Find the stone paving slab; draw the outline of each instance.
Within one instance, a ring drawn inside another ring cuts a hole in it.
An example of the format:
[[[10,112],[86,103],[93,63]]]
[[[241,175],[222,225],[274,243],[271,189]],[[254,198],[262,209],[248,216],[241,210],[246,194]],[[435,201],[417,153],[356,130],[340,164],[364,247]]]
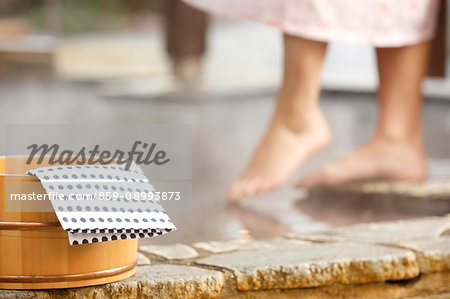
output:
[[[144,252],[149,253],[163,257],[170,260],[179,259],[185,259],[194,258],[198,256],[198,254],[196,250],[189,246],[184,244],[176,244],[172,245],[155,245],[139,246],[139,250]]]
[[[425,218],[413,220],[366,224],[334,229],[313,235],[300,236],[294,235],[289,239],[278,238],[262,240],[240,240],[217,242],[202,242],[191,245],[201,251],[201,255],[193,248],[184,244],[149,246],[139,247],[151,253],[158,265],[141,266],[152,261],[140,251],[138,255],[139,265],[135,276],[115,283],[82,288],[34,291],[20,291],[0,290],[0,299],[33,298],[43,299],[56,298],[85,298],[89,299],[140,298],[256,298],[260,299],[285,298],[441,298],[449,298],[450,288],[450,216]],[[157,257],[165,256],[169,261]]]
[[[421,273],[425,273],[443,271],[450,271],[450,236],[445,236],[445,237],[425,239],[400,243],[399,245],[406,248],[413,250],[417,253],[417,258],[419,265]]]
[[[157,299],[166,298],[194,299],[199,298],[214,298],[218,296],[222,289],[224,284],[224,276],[221,272],[188,266],[178,265],[155,265],[153,266],[144,266],[138,267],[136,275],[128,279],[118,282],[103,285],[81,288],[41,291],[0,291],[0,299],[7,299],[32,298],[40,299],[57,298],[115,298],[119,299],[126,298],[153,298]]]
[[[195,248],[205,250],[212,253],[223,253],[235,251],[244,251],[265,249],[282,248],[287,248],[298,247],[307,244],[312,243],[307,241],[288,239],[280,238],[272,238],[274,239],[257,240],[253,240],[241,239],[225,241],[198,242],[191,245]]]
[[[393,195],[400,195],[414,197],[422,199],[450,200],[450,185],[448,181],[448,177],[447,178],[434,178],[421,182],[395,182],[389,181],[375,182],[366,182],[350,184],[339,187],[334,187],[333,190],[339,190],[343,192],[353,192],[365,194],[383,194],[392,196]],[[445,163],[447,167],[446,171],[448,176],[448,174],[450,163],[447,161],[439,161],[439,165]]]
[[[131,297],[136,298],[214,298],[219,294],[224,284],[224,275],[218,271],[203,269],[197,267],[178,265],[155,265],[153,266],[147,266],[139,267],[135,276],[124,281],[105,285],[109,293],[113,293],[118,290],[129,289],[131,296],[124,296],[128,293],[121,291],[119,298]]]
[[[137,254],[137,261],[138,265],[150,265],[151,263],[150,259],[143,254],[139,252]]]
[[[289,234],[286,237],[322,242],[345,242],[349,241],[378,244],[396,244],[400,242],[429,238],[438,237],[450,228],[450,217],[428,217],[420,219],[370,223],[332,229],[322,232],[303,235]]]
[[[283,288],[305,288],[322,286],[337,283],[347,284],[409,279],[419,276],[419,270],[414,253],[410,251],[382,246],[357,244],[336,244],[305,245],[298,248],[272,249],[226,253],[213,256],[199,260],[198,264],[225,268],[233,271],[237,281],[238,289],[242,291]]]
[[[450,281],[450,272],[439,272],[422,275],[418,278],[411,281],[395,283],[390,282],[386,283],[382,282],[378,283],[350,285],[344,285],[336,284],[328,286],[312,288],[281,290],[269,290],[249,291],[243,292],[229,286],[224,286],[217,299],[224,299],[236,298],[247,299],[290,299],[294,298],[309,299],[321,299],[376,298],[384,299],[389,298],[440,299],[449,298],[450,288],[448,281]],[[79,288],[68,291],[43,291],[39,292],[29,291],[0,291],[0,299],[32,298],[34,299],[67,298],[102,299],[123,298],[152,298],[151,296],[147,296],[143,293],[137,292],[132,297],[128,288],[122,288],[121,284],[127,281],[116,283],[115,287],[117,290],[113,295],[103,290],[102,286],[87,288]],[[176,297],[160,297],[166,299],[179,299]],[[153,297],[158,295],[154,292]],[[135,288],[139,288],[138,284]]]
[[[420,217],[439,216],[446,212],[450,211],[450,185],[448,177],[445,182],[440,183],[429,181],[415,184],[402,182],[403,183],[393,182],[361,183],[348,186],[330,187],[326,187],[316,188],[308,191],[304,197],[295,204],[298,210],[305,212],[311,215],[316,219],[320,219],[334,226],[347,225],[372,221],[390,221],[403,218],[404,219]],[[406,185],[411,184],[411,189]],[[303,231],[297,231],[299,234]]]
[[[418,279],[414,279],[410,281],[390,282],[382,282],[374,283],[349,285],[335,284],[327,286],[314,288],[288,289],[263,290],[253,291],[238,291],[230,292],[225,288],[218,298],[223,299],[237,298],[248,299],[339,299],[377,299],[406,298],[414,298],[429,299],[438,299],[449,298],[450,290],[450,272],[438,272],[422,275]]]

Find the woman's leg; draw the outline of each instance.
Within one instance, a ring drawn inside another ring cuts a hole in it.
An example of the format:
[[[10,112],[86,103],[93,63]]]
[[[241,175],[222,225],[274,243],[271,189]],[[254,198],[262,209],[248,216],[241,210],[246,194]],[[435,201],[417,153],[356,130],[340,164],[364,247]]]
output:
[[[426,175],[426,165],[423,145],[421,123],[422,102],[421,85],[426,73],[429,47],[429,43],[423,43],[415,45],[397,48],[377,48],[377,54],[380,84],[379,89],[379,118],[375,134],[369,142],[352,154],[326,166],[317,172],[306,177],[299,185],[303,187],[312,187],[318,185],[334,185],[361,179],[417,180],[423,180]]]
[[[318,101],[320,90],[319,80],[323,61],[326,50],[326,43],[307,40],[301,38],[284,35],[284,79],[278,97],[277,106],[266,133],[243,174],[236,180],[229,190],[227,198],[231,201],[236,201],[242,198],[255,195],[278,187],[287,180],[305,159],[328,144],[330,137],[330,130],[319,108]]]

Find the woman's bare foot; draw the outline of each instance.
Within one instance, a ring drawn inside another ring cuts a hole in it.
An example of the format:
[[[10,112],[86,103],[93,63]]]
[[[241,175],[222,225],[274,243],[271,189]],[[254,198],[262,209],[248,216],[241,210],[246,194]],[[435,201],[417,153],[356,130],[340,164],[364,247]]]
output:
[[[426,176],[426,166],[425,157],[421,146],[413,145],[403,142],[398,142],[386,140],[382,138],[374,138],[373,140],[353,153],[330,164],[324,167],[318,171],[306,177],[297,185],[298,187],[309,188],[323,185],[327,186],[331,186],[359,180],[382,179],[390,180],[417,181],[423,180]]]
[[[422,142],[421,117],[422,103],[421,84],[428,67],[427,61],[429,46],[429,42],[409,46],[393,48],[377,48],[377,57],[380,83],[378,95],[379,101],[379,118],[377,128],[374,136],[370,142],[355,152],[323,168],[317,172],[308,176],[300,182],[299,187],[312,187],[320,185],[335,185],[357,180],[380,179],[414,181],[423,180],[426,176],[426,165]]]
[[[255,152],[251,161],[244,173],[234,183],[230,188],[227,197],[229,201],[237,201],[243,198],[253,196],[278,187],[288,179],[293,173],[307,158],[327,145],[330,139],[330,131],[324,117],[321,112],[318,110],[302,116],[297,114],[290,117],[288,116],[289,112],[284,113],[280,112],[276,113],[267,131],[265,136]],[[294,122],[289,122],[290,118]]]
[[[254,154],[252,159],[244,173],[233,183],[228,192],[227,197],[229,201],[236,201],[245,197],[256,195],[275,188],[284,183],[303,162],[307,158],[328,144],[330,137],[330,131],[325,119],[319,108],[318,101],[320,90],[320,74],[327,44],[322,42],[308,40],[284,34],[284,74],[275,112],[266,134]]]

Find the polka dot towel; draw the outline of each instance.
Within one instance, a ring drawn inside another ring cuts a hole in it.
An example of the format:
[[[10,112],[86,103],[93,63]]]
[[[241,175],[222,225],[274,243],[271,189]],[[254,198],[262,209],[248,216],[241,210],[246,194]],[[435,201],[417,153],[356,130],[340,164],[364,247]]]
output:
[[[61,166],[46,167],[29,170],[26,174],[34,175],[40,180],[62,226],[69,233],[69,241],[71,245],[83,244],[128,239],[151,237],[169,232],[176,228],[160,203],[158,194],[138,166],[133,163],[128,170],[118,164],[100,165]]]

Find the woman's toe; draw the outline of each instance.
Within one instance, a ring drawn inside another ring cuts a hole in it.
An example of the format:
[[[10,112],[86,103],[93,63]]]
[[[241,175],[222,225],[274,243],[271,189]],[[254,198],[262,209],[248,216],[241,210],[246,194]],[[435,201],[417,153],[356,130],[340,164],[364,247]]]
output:
[[[229,202],[236,202],[240,200],[242,196],[244,186],[245,186],[241,180],[239,180],[232,184],[232,185],[229,189],[226,197]]]
[[[255,180],[249,180],[246,184],[244,189],[243,187],[242,198],[244,198],[251,197],[255,195],[256,195],[260,183],[259,181],[254,179]]]

